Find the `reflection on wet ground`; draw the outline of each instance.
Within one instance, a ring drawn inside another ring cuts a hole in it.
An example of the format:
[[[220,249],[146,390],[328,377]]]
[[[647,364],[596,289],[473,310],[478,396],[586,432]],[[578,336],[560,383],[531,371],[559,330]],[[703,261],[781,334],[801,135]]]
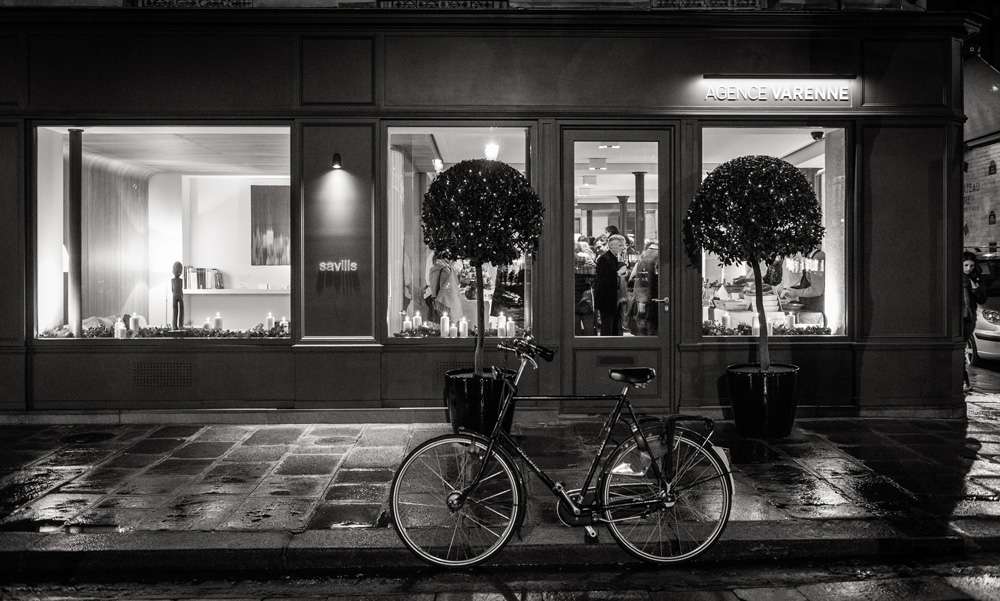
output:
[[[450,431],[447,425],[368,425],[198,426],[0,426],[0,444],[6,451],[0,459],[0,529],[26,531],[229,530],[239,531],[325,529],[343,527],[383,527],[388,523],[387,500],[393,472],[407,451],[427,438]],[[859,419],[802,419],[788,439],[768,441],[738,438],[730,423],[719,422],[715,442],[729,450],[734,470],[736,490],[732,521],[847,519],[887,519],[904,526],[955,517],[1000,518],[1000,394],[979,391],[969,397],[967,420]],[[572,488],[580,486],[600,437],[598,420],[563,418],[556,422],[518,427],[517,435],[526,451],[552,476]],[[541,483],[528,474],[529,511],[524,532],[539,524],[557,525],[553,499]],[[995,385],[1000,392],[1000,378],[978,376],[979,388]]]

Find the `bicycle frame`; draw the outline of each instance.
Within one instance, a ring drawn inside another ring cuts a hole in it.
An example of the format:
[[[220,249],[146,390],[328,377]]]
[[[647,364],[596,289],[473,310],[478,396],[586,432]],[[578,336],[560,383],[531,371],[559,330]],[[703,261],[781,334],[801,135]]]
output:
[[[639,422],[627,396],[632,385],[626,384],[618,395],[516,396],[517,385],[529,361],[537,368],[537,364],[527,356],[522,355],[521,363],[514,379],[504,378],[506,393],[496,424],[491,432],[486,457],[473,481],[460,494],[460,501],[464,502],[468,494],[478,486],[486,471],[491,456],[497,445],[506,451],[521,458],[536,476],[547,486],[554,496],[563,500],[575,515],[581,515],[585,509],[594,511],[654,504],[662,502],[661,498],[645,500],[630,500],[601,505],[596,494],[590,506],[582,506],[570,497],[562,483],[554,480],[528,456],[526,452],[502,429],[502,423],[517,401],[560,400],[594,400],[615,401],[615,405],[609,414],[602,428],[602,441],[588,470],[586,478],[580,489],[580,499],[581,503],[596,473],[602,457],[611,439],[612,431],[627,409],[625,420],[632,434],[645,447],[644,451],[652,456],[648,443],[639,426]],[[657,461],[652,461],[650,466],[658,483],[665,481]]]

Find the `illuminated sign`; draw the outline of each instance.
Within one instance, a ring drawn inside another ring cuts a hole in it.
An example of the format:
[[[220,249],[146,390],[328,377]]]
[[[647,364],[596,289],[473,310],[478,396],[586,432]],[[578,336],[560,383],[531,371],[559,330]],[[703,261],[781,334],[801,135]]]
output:
[[[342,259],[335,261],[325,261],[319,263],[319,272],[333,272],[337,273],[342,272],[356,272],[358,269],[358,264],[350,259]]]
[[[812,104],[833,105],[851,105],[852,79],[813,79],[809,80],[791,79],[758,79],[704,78],[703,83],[703,101],[709,104],[725,104],[729,103],[748,104],[768,103],[774,105],[808,105]]]

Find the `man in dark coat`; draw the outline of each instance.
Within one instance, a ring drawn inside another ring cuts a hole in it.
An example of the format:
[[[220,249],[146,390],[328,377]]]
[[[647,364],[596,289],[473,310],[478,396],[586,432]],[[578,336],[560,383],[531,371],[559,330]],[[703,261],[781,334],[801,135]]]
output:
[[[979,305],[985,303],[987,299],[987,292],[980,282],[980,273],[974,253],[963,252],[962,302],[962,333],[967,345],[970,344],[974,345],[974,331],[977,318],[977,310]],[[966,392],[971,388],[967,366],[963,367],[963,381]]]
[[[622,325],[618,306],[621,296],[621,281],[626,269],[625,264],[620,258],[623,254],[625,249],[625,239],[620,235],[611,235],[608,239],[608,250],[597,259],[596,266],[596,285],[594,289],[594,300],[601,319],[601,327],[600,332],[602,336],[622,336]]]

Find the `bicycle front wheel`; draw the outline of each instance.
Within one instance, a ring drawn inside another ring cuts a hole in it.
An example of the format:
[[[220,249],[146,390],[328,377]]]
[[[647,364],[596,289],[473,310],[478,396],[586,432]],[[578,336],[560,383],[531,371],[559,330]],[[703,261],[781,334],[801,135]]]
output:
[[[487,458],[488,440],[479,437],[457,434],[438,437],[421,444],[405,458],[394,478],[391,494],[392,515],[396,530],[404,544],[418,556],[432,564],[445,567],[466,567],[481,563],[497,552],[508,542],[516,527],[522,510],[523,496],[513,463],[503,454],[496,451]],[[488,463],[483,477],[460,507],[448,504],[474,480],[484,462]]]
[[[725,464],[711,445],[704,445],[679,431],[675,436],[672,462],[674,475],[669,484],[656,481],[647,455],[639,450],[635,441],[630,438],[620,445],[608,463],[600,489],[609,529],[621,546],[632,555],[652,563],[674,563],[692,559],[704,552],[721,536],[730,515],[732,500],[732,490]]]

